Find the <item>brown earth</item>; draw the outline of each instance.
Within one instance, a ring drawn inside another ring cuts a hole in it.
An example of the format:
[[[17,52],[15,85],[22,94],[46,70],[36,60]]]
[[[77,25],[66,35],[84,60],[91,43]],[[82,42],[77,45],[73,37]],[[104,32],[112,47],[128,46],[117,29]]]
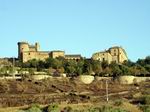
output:
[[[29,105],[33,103],[37,103],[43,105],[54,103],[62,104],[68,104],[89,103],[98,103],[106,100],[106,96],[105,81],[95,81],[91,84],[87,85],[81,82],[77,79],[61,78],[54,78],[52,79],[48,79],[40,81],[30,81],[26,80],[22,81],[8,80],[1,80],[0,83],[0,106],[3,107],[15,107],[20,106]],[[132,95],[132,93],[136,91],[136,89],[134,85],[120,85],[120,84],[116,82],[111,81],[110,80],[108,90],[109,88],[109,99],[113,100],[116,99],[124,98],[129,99]]]

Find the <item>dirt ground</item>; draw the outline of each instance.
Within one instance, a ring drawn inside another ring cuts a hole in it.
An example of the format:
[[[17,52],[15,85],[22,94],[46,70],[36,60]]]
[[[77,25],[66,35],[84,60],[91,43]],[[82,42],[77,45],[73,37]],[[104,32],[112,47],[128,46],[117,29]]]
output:
[[[105,81],[95,81],[88,85],[81,82],[77,79],[73,78],[74,79],[64,78],[60,78],[62,79],[56,78],[52,78],[54,79],[48,79],[40,81],[36,81],[24,80],[25,81],[17,80],[19,81],[11,80],[1,80],[0,83],[0,108],[1,106],[0,112],[2,112],[1,109],[5,108],[10,109],[7,107],[14,107],[14,108],[26,105],[30,105],[34,103],[37,103],[41,105],[45,105],[53,103],[56,103],[60,105],[68,105],[89,104],[98,104],[102,102],[106,102],[106,88]],[[132,99],[133,101],[133,96],[140,92],[149,92],[147,89],[147,91],[143,88],[147,88],[150,87],[150,83],[149,82],[141,84],[142,85],[121,85],[117,82],[109,81],[108,86],[108,94],[109,100],[110,102],[119,99],[126,99],[130,103]]]

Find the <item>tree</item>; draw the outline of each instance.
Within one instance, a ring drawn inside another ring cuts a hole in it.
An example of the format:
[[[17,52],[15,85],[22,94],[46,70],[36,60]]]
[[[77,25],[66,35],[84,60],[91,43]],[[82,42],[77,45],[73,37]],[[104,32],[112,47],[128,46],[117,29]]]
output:
[[[37,68],[38,64],[38,60],[34,59],[30,60],[29,59],[30,67]]]
[[[30,62],[29,61],[22,64],[22,68],[30,68]]]
[[[106,76],[106,74],[110,76],[111,74],[112,76],[112,69],[109,67],[105,67],[107,68],[103,69],[101,74],[102,76]]]
[[[121,74],[124,75],[131,75],[131,73],[129,67],[124,65],[120,65],[119,68],[120,66]]]
[[[76,74],[79,75],[83,74],[83,69],[84,63],[84,59],[82,59],[77,62],[76,70]]]
[[[91,74],[93,70],[92,69],[92,65],[90,61],[91,60],[85,60],[84,62],[83,69],[83,73],[87,74]]]
[[[78,67],[83,68],[84,63],[84,59],[82,59],[78,61],[77,64]]]
[[[110,68],[112,69],[112,75],[113,77],[117,77],[117,76],[121,75],[122,72],[120,68],[119,69],[119,65],[115,62],[113,62],[110,64]]]
[[[146,70],[150,73],[150,64],[148,64],[144,66]]]
[[[138,61],[136,63],[142,66],[146,65],[145,64],[145,60],[143,59],[138,59]]]
[[[79,75],[83,74],[83,71],[81,67],[77,67],[76,71],[77,75]]]
[[[148,73],[145,69],[145,68],[139,65],[140,64],[135,64],[137,65],[130,67],[131,73],[136,76],[138,75],[138,76],[142,74],[144,75]]]
[[[53,59],[52,66],[54,69],[60,69],[58,68],[62,67],[62,62],[57,59]]]
[[[102,71],[101,63],[98,61],[92,61],[92,69],[95,74],[100,74]]]
[[[23,63],[22,62],[18,60],[19,61],[15,61],[15,66],[18,67],[22,67],[23,65]]]
[[[150,64],[150,56],[147,56],[145,59],[145,64]]]
[[[71,74],[75,73],[75,69],[76,70],[74,66],[67,66],[66,71],[68,72],[66,73],[71,73]]]
[[[45,67],[48,68],[52,67],[53,65],[54,59],[52,58],[47,58],[45,61]]]
[[[144,59],[138,59],[138,61],[136,63],[142,66],[144,66],[148,64],[150,64],[150,56],[148,56]]]
[[[108,61],[102,61],[101,65],[103,69],[104,69],[109,66]]]
[[[70,60],[66,61],[66,62],[64,66],[66,72],[72,74],[76,73],[77,63],[75,60]]]
[[[134,66],[136,64],[130,60],[125,60],[123,63],[123,65],[130,67]]]
[[[38,69],[44,69],[45,67],[45,62],[41,60],[38,62]]]

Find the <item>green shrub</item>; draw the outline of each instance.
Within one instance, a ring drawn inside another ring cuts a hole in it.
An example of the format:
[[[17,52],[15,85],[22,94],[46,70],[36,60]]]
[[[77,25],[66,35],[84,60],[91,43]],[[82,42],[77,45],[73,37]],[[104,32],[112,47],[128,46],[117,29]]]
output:
[[[53,105],[49,105],[47,109],[47,112],[60,112],[60,110],[57,104],[51,104]]]
[[[87,110],[89,111],[87,112],[100,112],[100,108],[91,108]]]
[[[145,104],[150,105],[150,96],[148,95],[144,97],[144,102]]]
[[[91,108],[87,111],[90,112],[126,112],[128,111],[118,108],[113,108],[108,106],[104,106],[101,108]]]
[[[100,110],[100,112],[112,112],[112,107],[107,106],[103,106]]]
[[[36,103],[32,104],[31,103],[31,107],[35,107],[40,108],[40,105]]]
[[[40,108],[36,107],[32,107],[27,110],[24,112],[42,112],[42,110]]]
[[[142,104],[146,105],[150,105],[150,95],[146,95],[141,97],[139,98],[141,99],[139,99],[141,103]]]
[[[140,106],[140,109],[144,112],[150,112],[150,106],[142,105],[144,106]]]
[[[24,112],[42,112],[42,110],[41,110],[39,105],[37,104],[32,104],[30,108],[29,108]]]

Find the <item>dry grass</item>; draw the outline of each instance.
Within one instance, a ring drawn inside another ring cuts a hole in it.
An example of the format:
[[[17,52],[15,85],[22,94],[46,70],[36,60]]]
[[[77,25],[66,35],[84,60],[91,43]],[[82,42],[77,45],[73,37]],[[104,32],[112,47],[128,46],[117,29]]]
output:
[[[18,112],[16,111],[20,108],[18,107],[10,107],[8,108],[0,108],[0,112]]]
[[[66,104],[64,103],[59,105],[60,109],[62,109],[69,106],[70,107],[74,109],[75,110],[82,110],[92,107],[100,107],[105,106],[103,105],[110,106],[116,108],[121,108],[129,111],[130,112],[141,112],[143,111],[139,110],[137,106],[131,104],[126,101],[124,101],[122,105],[118,106],[114,106],[114,102],[110,101],[111,102],[106,103],[108,102],[100,102],[95,104],[87,103],[72,104]],[[17,112],[17,110],[26,108],[29,106],[23,106],[21,107],[14,107],[4,108],[0,108],[0,112]],[[44,107],[48,105],[46,105],[41,105],[41,107]]]

